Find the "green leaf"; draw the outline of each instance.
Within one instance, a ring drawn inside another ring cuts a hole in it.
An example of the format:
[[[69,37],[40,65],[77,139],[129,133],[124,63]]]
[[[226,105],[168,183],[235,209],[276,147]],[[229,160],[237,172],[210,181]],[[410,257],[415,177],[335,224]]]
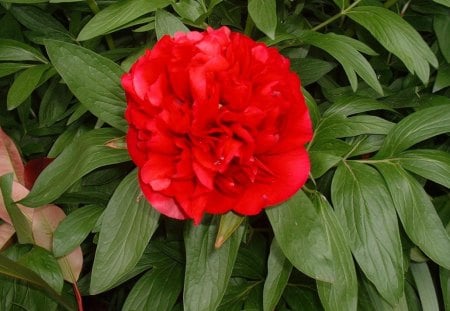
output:
[[[310,151],[309,153],[311,165],[311,175],[316,179],[320,177],[333,167],[337,165],[343,158],[341,156],[337,156],[329,153],[317,151]]]
[[[294,71],[298,73],[298,74],[301,79],[302,86],[306,86],[315,82],[321,78],[333,69],[336,65],[336,64],[319,59],[307,57],[308,58],[297,58],[291,59],[291,67]]]
[[[42,172],[37,179],[29,195],[20,201],[21,204],[30,207],[38,207],[54,201],[72,185],[85,175],[97,168],[113,164],[124,162],[130,160],[126,150],[110,148],[106,146],[107,142],[122,135],[122,133],[112,128],[102,128],[85,133],[77,138],[48,166]]]
[[[13,187],[16,185],[21,186],[21,185],[13,181],[14,176],[13,172],[0,177],[0,194],[3,199],[5,207],[10,217],[18,238],[19,243],[23,244],[30,243],[34,243],[33,235],[31,228],[31,220],[27,218],[13,201],[12,198]]]
[[[439,304],[438,299],[436,295],[436,288],[435,290],[433,279],[429,270],[427,263],[411,263],[410,268],[413,275],[423,310],[439,310]]]
[[[225,293],[233,268],[244,231],[244,225],[239,229],[224,243],[220,249],[215,249],[214,244],[217,231],[217,217],[210,222],[208,221],[196,226],[191,223],[186,225],[184,236],[186,252],[186,267],[183,298],[185,311],[213,311],[218,307]]]
[[[392,197],[398,215],[408,236],[427,256],[440,265],[448,269],[450,268],[450,239],[428,195],[416,180],[398,165],[380,162],[375,164],[376,168],[380,171],[385,180]]]
[[[73,310],[69,301],[65,297],[61,296],[50,286],[35,272],[24,266],[8,258],[2,254],[0,254],[0,274],[20,280],[24,281],[42,290],[50,297],[57,302],[67,310]]]
[[[441,4],[445,6],[450,7],[450,0],[432,0],[435,2]]]
[[[293,267],[289,261],[284,255],[276,240],[277,239],[273,239],[270,250],[269,256],[267,262],[267,270],[268,270],[266,279],[264,283],[263,298],[263,311],[271,311],[275,309],[281,297],[286,286]]]
[[[168,35],[173,36],[177,32],[188,32],[189,30],[179,19],[170,13],[164,10],[157,10],[155,14],[155,29],[158,40],[164,35]]]
[[[88,235],[91,232],[104,209],[101,206],[89,205],[78,209],[71,213],[61,221],[53,235],[53,252],[56,257],[61,257],[68,254],[81,244]]]
[[[270,38],[274,40],[277,23],[276,4],[276,0],[248,0],[248,12],[250,16],[254,22],[257,28],[267,35]]]
[[[393,127],[386,137],[384,142],[376,156],[377,159],[386,158],[390,157],[424,140],[437,135],[450,132],[450,106],[436,106],[431,108],[422,109],[409,115],[403,119]]]
[[[306,43],[315,46],[325,51],[335,58],[342,65],[354,92],[358,87],[357,74],[371,87],[380,94],[384,94],[382,88],[378,80],[375,72],[370,64],[359,51],[363,50],[364,44],[355,40],[348,40],[348,37],[331,33],[323,34],[312,31],[305,31],[299,38]],[[365,48],[363,52],[368,52]]]
[[[450,154],[447,152],[439,150],[410,150],[402,153],[397,157],[401,166],[407,170],[444,186],[450,189]]]
[[[181,265],[177,263],[173,263],[163,266],[154,268],[145,274],[138,280],[129,293],[122,309],[123,311],[144,310],[170,310],[175,304],[183,286],[183,269]]]
[[[28,64],[16,63],[0,63],[0,78],[7,76],[18,71],[32,67],[33,65]]]
[[[121,86],[120,81],[123,70],[116,64],[110,60],[92,51],[74,44],[58,41],[50,40],[46,40],[45,44],[52,63],[75,96],[79,99],[81,103],[100,119],[121,130],[126,131],[127,126],[124,116],[124,112],[126,104],[123,90]]]
[[[448,35],[450,32],[450,17],[447,15],[436,14],[433,19],[433,26],[438,42],[441,52],[447,62],[450,63],[450,40],[448,40]],[[446,0],[449,4],[450,4],[450,0]]]
[[[206,12],[205,9],[204,3],[200,3],[200,1],[192,0],[180,0],[172,3],[172,6],[176,13],[182,18],[198,24],[201,22],[200,17],[204,16]]]
[[[36,246],[34,246],[32,250],[21,257],[18,261],[19,264],[21,264],[37,273],[38,275],[58,293],[61,294],[64,282],[62,273],[58,263],[56,259],[50,252],[43,248]]]
[[[7,39],[0,39],[0,61],[36,61],[44,63],[48,63],[48,61],[39,51],[32,47],[28,45],[18,41]]]
[[[265,210],[273,229],[275,237],[284,254],[297,269],[313,278],[332,283],[335,279],[333,268],[332,255],[325,227],[318,211],[303,191],[299,191],[290,200],[278,206],[271,208]]]
[[[428,63],[435,67],[438,67],[438,62],[436,57],[417,31],[409,24],[398,15],[389,10],[381,7],[371,6],[359,6],[349,11],[346,15],[364,27],[389,51],[401,59],[411,73],[415,73],[425,85],[428,82],[430,69]]]
[[[17,107],[21,104],[28,98],[38,85],[45,71],[49,69],[49,65],[37,65],[24,70],[19,74],[18,74],[10,88],[7,95],[7,105],[9,111]]]
[[[450,64],[447,63],[440,66],[437,73],[435,82],[433,86],[433,93],[441,90],[450,86]]]
[[[241,216],[236,214],[232,212],[227,213],[220,216],[219,227],[215,243],[215,248],[220,248],[227,239],[231,237],[233,233],[237,230],[245,219],[245,216]]]
[[[317,291],[313,290],[302,284],[298,286],[287,286],[283,294],[283,298],[286,302],[290,309],[280,309],[273,308],[269,310],[280,310],[287,311],[285,310],[300,311],[322,311],[323,309]]]
[[[377,110],[384,110],[393,111],[393,109],[389,106],[372,98],[355,95],[343,95],[338,98],[338,100],[331,105],[323,114],[325,116],[329,116],[335,114],[340,114],[346,116],[348,116],[365,112]]]
[[[352,256],[347,241],[347,237],[338,219],[334,213],[332,208],[323,196],[317,194],[314,198],[314,203],[319,210],[320,216],[326,229],[327,241],[330,245],[332,257],[332,267],[335,277],[334,283],[323,282],[318,280],[317,285],[319,296],[324,308],[331,311],[338,310],[345,310],[347,311],[356,310],[357,306],[357,278]]]
[[[445,268],[440,268],[440,275],[439,273],[440,281],[440,285],[442,290],[442,294],[444,303],[444,309],[446,310],[450,310],[450,270],[444,269]]]
[[[150,12],[156,11],[158,9],[163,8],[170,4],[171,1],[167,0],[154,0],[150,1],[146,0],[122,0],[108,6],[95,15],[83,28],[78,35],[77,41],[83,41],[112,32],[116,29]]]
[[[338,218],[349,236],[348,243],[356,260],[366,276],[375,286],[381,295],[392,305],[396,305],[403,294],[403,258],[396,212],[389,192],[381,175],[373,168],[368,165],[350,162],[339,165],[334,176],[331,189],[332,199]]]
[[[39,116],[39,123],[41,127],[48,127],[52,125],[58,121],[63,117],[69,105],[72,98],[72,93],[70,92],[65,84],[60,84],[59,77],[53,80],[48,87],[43,96],[40,104],[38,118]]]
[[[137,171],[134,170],[120,183],[110,200],[102,216],[102,223],[92,271],[90,290],[91,295],[106,291],[111,288],[138,263],[151,237],[158,226],[159,214],[155,209],[151,208],[146,199],[142,197],[141,191],[137,179]]]

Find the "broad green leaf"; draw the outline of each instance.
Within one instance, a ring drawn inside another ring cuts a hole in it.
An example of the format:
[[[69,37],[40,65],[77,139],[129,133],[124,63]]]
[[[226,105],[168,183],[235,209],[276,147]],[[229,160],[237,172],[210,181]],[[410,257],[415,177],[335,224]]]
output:
[[[325,51],[335,58],[342,65],[354,92],[358,87],[357,74],[371,87],[380,94],[384,94],[382,88],[378,80],[375,72],[370,64],[362,55],[359,51],[362,50],[362,43],[354,44],[356,40],[348,41],[348,37],[331,33],[323,34],[312,31],[308,31],[303,33],[299,38],[306,43],[315,46]]]
[[[168,35],[173,36],[177,32],[188,32],[189,30],[179,19],[170,13],[164,10],[157,10],[155,14],[155,29],[158,40],[164,35]]]
[[[340,114],[346,116],[352,115],[375,110],[386,110],[393,111],[393,109],[389,106],[372,98],[355,95],[343,95],[335,102],[324,112],[324,116],[327,116],[335,114]]]
[[[8,213],[14,227],[16,231],[19,243],[25,244],[28,243],[34,243],[34,241],[31,229],[31,222],[22,212],[14,202],[12,198],[12,193],[14,190],[13,173],[9,173],[0,177],[0,186],[1,194],[0,198],[3,198],[4,205]]]
[[[343,158],[339,156],[325,152],[315,151],[310,151],[309,153],[311,165],[311,173],[312,177],[316,179],[320,177],[333,167],[337,165]]]
[[[50,40],[46,40],[45,44],[52,63],[65,82],[74,95],[79,99],[82,104],[101,120],[125,132],[127,127],[124,117],[124,111],[126,104],[123,90],[120,83],[121,76],[123,72],[119,66],[110,60],[92,51],[74,44],[58,41]]]
[[[422,109],[409,115],[403,119],[393,127],[386,137],[384,142],[376,156],[377,159],[386,158],[390,157],[422,141],[434,136],[448,132],[450,132],[450,106],[445,105],[443,106],[438,106]]]
[[[285,257],[276,240],[277,239],[273,239],[270,250],[269,256],[267,262],[267,270],[268,270],[266,279],[264,283],[263,298],[263,311],[271,311],[275,309],[281,297],[286,286],[293,267],[289,260]]]
[[[317,285],[319,296],[325,310],[329,311],[340,310],[344,310],[349,311],[356,310],[357,306],[357,278],[352,256],[347,241],[347,236],[338,219],[334,213],[332,208],[323,196],[316,194],[314,202],[319,211],[320,215],[325,227],[327,237],[327,241],[330,245],[332,257],[332,266],[335,278],[333,283],[325,282],[317,280]]]
[[[450,17],[447,15],[436,14],[433,18],[433,26],[438,42],[441,52],[447,62],[450,63],[450,40],[448,40],[448,35],[450,32]],[[449,4],[450,4],[450,0],[446,0]]]
[[[103,213],[101,227],[92,272],[90,288],[90,293],[94,295],[112,288],[116,282],[133,269],[141,257],[151,237],[158,226],[159,214],[155,209],[151,208],[146,199],[142,196],[140,188],[138,184],[137,171],[134,170],[124,178],[115,191],[109,202],[107,207]]]
[[[116,149],[110,148],[106,146],[107,142],[122,135],[121,132],[111,128],[103,128],[88,132],[75,139],[38,177],[29,195],[19,202],[27,207],[38,207],[53,201],[66,191],[72,185],[85,175],[97,168],[113,164],[124,162],[130,160],[126,150]]]
[[[17,107],[25,101],[37,87],[45,71],[49,69],[49,65],[38,65],[31,67],[24,70],[19,74],[18,74],[10,88],[7,95],[7,105],[9,111]]]
[[[78,209],[71,213],[61,221],[53,235],[53,252],[56,257],[60,257],[69,253],[83,242],[84,240],[92,230],[104,209],[101,206],[89,205]]]
[[[423,311],[439,310],[439,304],[433,279],[428,267],[427,263],[411,263],[410,266],[411,271],[414,278],[417,289],[420,299]]]
[[[170,264],[154,268],[145,274],[138,280],[129,293],[122,309],[123,311],[146,310],[170,310],[175,304],[183,286],[183,269],[180,264],[171,262]]]
[[[346,15],[364,27],[389,51],[401,59],[410,72],[416,74],[425,85],[428,82],[430,69],[428,63],[435,67],[439,65],[436,57],[417,31],[409,24],[398,15],[389,10],[381,7],[371,6],[359,6],[349,11]]]
[[[12,3],[29,4],[46,3],[50,1],[48,0],[4,0],[4,2],[8,3]]]
[[[239,229],[222,245],[220,249],[215,249],[214,244],[217,232],[217,217],[210,222],[201,224],[196,226],[192,223],[186,224],[186,229],[184,235],[186,254],[186,266],[183,299],[185,311],[212,311],[217,309],[225,293],[233,268],[244,231],[244,225]]]
[[[389,311],[408,311],[408,307],[406,298],[404,292],[397,305],[393,306],[386,301],[379,293],[373,284],[368,280],[364,277],[361,277],[358,283],[359,287],[358,288],[359,295],[358,300],[358,310],[365,311],[376,311],[380,310]],[[405,282],[405,286],[409,286],[408,282]],[[414,311],[410,309],[409,311]]]
[[[301,79],[302,86],[306,86],[315,82],[332,70],[336,65],[336,64],[319,59],[307,57],[308,58],[297,58],[291,59],[291,67],[294,71],[298,73],[298,74]]]
[[[40,106],[38,115],[39,119],[39,123],[41,127],[48,127],[52,125],[58,121],[63,118],[69,105],[73,95],[68,89],[66,85],[61,83],[58,76],[57,79],[53,79],[44,94],[42,98]]]
[[[384,178],[387,186],[390,192],[398,215],[408,236],[427,256],[440,265],[448,269],[450,268],[450,239],[429,197],[417,180],[401,168],[399,165],[379,162],[375,164],[376,168],[380,171]]]
[[[440,66],[437,73],[435,82],[433,86],[433,93],[441,90],[450,86],[450,64],[447,63]]]
[[[331,190],[332,198],[338,219],[349,236],[348,243],[357,262],[368,279],[373,283],[384,298],[393,305],[397,304],[403,293],[403,258],[396,212],[389,192],[381,175],[373,168],[367,165],[347,161],[339,166],[333,179]]]
[[[97,14],[83,27],[78,36],[77,41],[83,41],[102,35],[109,33],[122,26],[150,12],[156,11],[157,9],[166,7],[172,1],[166,0],[154,0],[150,1],[146,0],[122,0],[108,6]]]
[[[299,191],[290,200],[278,206],[271,208],[265,210],[274,232],[275,237],[280,247],[284,254],[297,269],[313,278],[327,282],[333,282],[335,279],[331,249],[328,241],[327,232],[323,221],[320,216],[320,211],[317,210],[303,191]]]
[[[27,253],[18,260],[18,263],[21,264],[37,273],[48,284],[58,293],[61,294],[64,282],[62,273],[55,257],[48,251],[41,247],[35,246],[31,251]]]
[[[35,272],[24,266],[8,258],[2,254],[0,254],[0,274],[16,279],[24,281],[42,290],[50,297],[57,302],[67,310],[73,310],[69,301],[65,297],[61,296],[49,285]]]
[[[450,154],[447,152],[439,150],[422,150],[411,150],[401,153],[397,158],[400,164],[403,168],[423,177],[440,184],[450,189]]]
[[[0,39],[0,61],[35,61],[43,63],[48,63],[48,61],[39,51],[32,47],[28,45],[18,41],[7,39]]]
[[[248,12],[250,16],[254,22],[257,28],[267,35],[270,38],[274,40],[277,23],[276,0],[248,0]]]
[[[19,63],[0,63],[0,78],[14,73],[18,71],[32,67],[34,65]]]

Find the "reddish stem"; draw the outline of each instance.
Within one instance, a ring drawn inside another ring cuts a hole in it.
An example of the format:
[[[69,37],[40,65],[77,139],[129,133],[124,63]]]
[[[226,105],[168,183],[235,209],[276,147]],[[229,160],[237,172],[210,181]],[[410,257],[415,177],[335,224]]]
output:
[[[75,296],[77,304],[78,310],[79,311],[83,311],[83,303],[81,294],[77,286],[76,282],[74,282],[73,285],[73,289]]]

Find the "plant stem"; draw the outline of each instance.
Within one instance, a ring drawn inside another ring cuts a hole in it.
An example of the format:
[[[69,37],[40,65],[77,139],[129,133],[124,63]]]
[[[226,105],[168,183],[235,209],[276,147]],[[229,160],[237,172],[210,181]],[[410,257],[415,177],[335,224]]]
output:
[[[101,11],[100,10],[96,1],[97,0],[86,0],[89,7],[94,14],[96,14]],[[110,50],[115,48],[115,45],[111,35],[107,34],[109,35],[105,35],[106,42]]]
[[[352,9],[361,2],[361,0],[357,0],[345,9],[342,10],[337,14],[333,16],[327,20],[318,25],[311,29],[312,31],[316,31],[324,27],[338,19],[343,16],[347,14]]]

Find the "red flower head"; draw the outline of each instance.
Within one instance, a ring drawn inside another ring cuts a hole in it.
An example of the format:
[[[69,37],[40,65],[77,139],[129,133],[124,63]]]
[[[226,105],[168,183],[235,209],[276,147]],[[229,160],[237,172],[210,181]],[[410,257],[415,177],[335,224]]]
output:
[[[307,108],[301,92],[299,79],[290,69],[289,60],[281,55],[276,49],[254,41],[240,33],[231,32],[226,26],[216,30],[209,28],[204,32],[177,33],[174,37],[164,36],[134,64],[129,72],[123,76],[122,82],[127,98],[126,118],[129,123],[127,138],[128,149],[132,159],[138,167],[140,186],[146,198],[161,213],[176,219],[193,219],[198,225],[204,213],[219,214],[233,211],[243,215],[255,215],[264,208],[284,202],[304,185],[309,173],[309,160],[304,145],[312,138],[312,128]]]

